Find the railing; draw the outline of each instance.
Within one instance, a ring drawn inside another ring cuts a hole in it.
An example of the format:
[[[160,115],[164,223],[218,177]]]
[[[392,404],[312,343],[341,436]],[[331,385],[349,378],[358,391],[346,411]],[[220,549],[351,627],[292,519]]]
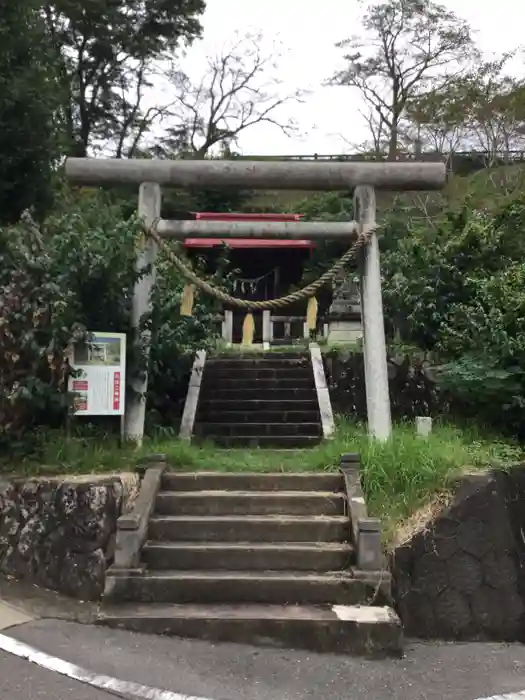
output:
[[[437,162],[450,159],[452,157],[464,158],[473,157],[491,162],[497,160],[512,162],[525,162],[525,150],[513,150],[497,152],[471,150],[473,151],[431,152],[423,152],[419,154],[408,152],[397,154],[396,161],[412,161],[416,160]],[[387,161],[388,157],[384,154],[366,153],[342,154],[315,154],[285,155],[233,155],[229,159],[272,161],[331,161],[342,162],[353,161],[357,162],[376,161]]]
[[[277,340],[291,342],[310,338],[310,334],[306,320],[306,316],[302,315],[301,316],[293,315],[289,316],[281,315],[272,315],[271,311],[267,310],[262,312],[262,340],[263,344],[269,344]],[[223,341],[228,345],[233,345],[233,311],[227,310],[215,317],[215,322],[221,324],[221,336]],[[325,328],[326,324],[321,323],[321,328]],[[282,329],[283,332],[275,332]]]
[[[275,315],[269,310],[264,310],[262,314],[262,346],[268,346],[273,343],[291,344],[310,339],[311,335],[305,315]],[[215,317],[216,322],[221,324],[221,338],[229,346],[233,345],[233,311],[227,310]],[[321,316],[317,320],[316,339],[321,340],[328,340],[332,329],[330,317],[325,318]],[[352,306],[352,311],[356,314],[356,307]]]
[[[290,316],[276,315],[272,315],[271,311],[263,311],[263,343],[270,343],[276,340],[291,341],[301,339],[309,339],[310,333],[306,319],[304,315],[299,316],[295,315]],[[282,327],[283,333],[276,333],[276,326]],[[297,326],[299,326],[299,332],[292,332],[297,330]]]

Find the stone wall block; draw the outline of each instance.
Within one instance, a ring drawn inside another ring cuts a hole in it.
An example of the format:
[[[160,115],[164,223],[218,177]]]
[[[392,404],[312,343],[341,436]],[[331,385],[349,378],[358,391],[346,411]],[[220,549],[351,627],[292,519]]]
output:
[[[117,521],[123,511],[129,507],[128,501],[135,498],[139,485],[139,475],[131,474],[106,476],[93,475],[80,478],[17,479],[0,483],[0,572],[85,600],[95,600],[101,597],[104,589],[106,570],[111,563],[114,555]]]
[[[456,485],[454,498],[441,512],[392,552],[391,559],[397,609],[408,635],[432,638],[471,640],[525,641],[525,543],[522,533],[525,526],[525,464],[504,472],[488,471],[463,476]]]

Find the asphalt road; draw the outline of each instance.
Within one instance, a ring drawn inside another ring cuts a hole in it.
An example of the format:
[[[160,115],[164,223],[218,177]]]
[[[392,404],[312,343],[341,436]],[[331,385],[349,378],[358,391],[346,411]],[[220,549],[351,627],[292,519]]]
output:
[[[53,672],[44,670],[28,662],[0,651],[0,697],[4,700],[62,700],[112,700],[112,696],[104,692],[65,678]]]
[[[492,644],[408,644],[404,660],[371,661],[339,656],[331,656],[230,645],[217,645],[203,642],[150,636],[86,626],[58,620],[38,620],[9,630],[7,634],[40,650],[79,665],[88,670],[180,693],[218,700],[332,700],[336,698],[359,700],[472,700],[482,697],[525,690],[525,646]],[[0,698],[7,700],[110,700],[114,696],[67,679],[4,653],[0,653]]]

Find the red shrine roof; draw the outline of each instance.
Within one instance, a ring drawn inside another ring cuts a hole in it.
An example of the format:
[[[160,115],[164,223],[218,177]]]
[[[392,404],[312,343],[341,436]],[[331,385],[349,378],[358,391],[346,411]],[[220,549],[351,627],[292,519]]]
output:
[[[219,221],[271,221],[280,222],[299,221],[304,217],[300,214],[285,214],[265,213],[261,214],[249,213],[233,213],[191,212],[196,220]],[[227,244],[232,248],[302,248],[315,248],[315,243],[308,240],[280,239],[254,239],[232,238],[227,240]],[[184,245],[189,248],[208,248],[224,244],[224,239],[208,238],[187,238]]]

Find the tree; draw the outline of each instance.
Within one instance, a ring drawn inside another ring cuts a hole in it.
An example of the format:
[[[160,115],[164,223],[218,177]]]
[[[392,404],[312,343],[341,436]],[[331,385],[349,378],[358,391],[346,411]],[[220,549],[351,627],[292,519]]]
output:
[[[482,62],[464,74],[442,86],[414,99],[408,104],[405,116],[407,132],[417,134],[423,148],[453,155],[458,150],[482,153],[476,157],[476,167],[489,167],[512,159],[512,151],[525,149],[525,82],[523,77],[506,75],[505,70],[508,62],[517,54],[513,51],[491,61]]]
[[[58,152],[58,135],[55,125],[60,96],[50,49],[38,11],[38,3],[27,2],[4,2],[0,16],[0,148],[0,220],[4,222],[16,221],[24,209],[33,208],[40,216],[51,202],[51,178],[53,164]]]
[[[502,159],[507,162],[511,151],[523,149],[525,143],[525,80],[502,75],[500,65],[489,67],[482,80],[472,80],[468,96],[469,129],[476,148],[487,153],[487,165],[494,165]]]
[[[2,292],[0,307],[0,454],[6,454],[8,449],[26,452],[38,447],[38,426],[63,425],[67,400],[65,390],[68,370],[63,351],[72,339],[81,340],[86,332],[102,328],[108,331],[131,333],[132,290],[138,276],[135,269],[136,243],[142,224],[135,216],[125,219],[120,206],[114,204],[108,192],[87,189],[71,192],[64,188],[53,212],[39,228],[26,214],[15,226],[0,227],[0,288]],[[172,427],[180,417],[180,408],[186,393],[194,352],[214,344],[217,334],[216,301],[207,295],[197,295],[192,317],[180,317],[180,305],[185,281],[161,249],[157,262],[157,281],[152,294],[152,311],[140,320],[151,331],[153,348],[149,357],[148,426],[164,421]],[[134,343],[128,342],[128,366],[132,371],[142,367],[143,358],[136,354]],[[222,266],[211,281],[229,290],[231,286]]]
[[[111,149],[113,155],[120,157],[128,155],[129,149],[137,146],[142,137],[162,111],[162,107],[142,111],[143,93],[151,84],[155,61],[176,50],[181,43],[188,42],[200,34],[201,28],[198,17],[205,9],[204,0],[114,0],[88,0],[80,3],[75,0],[56,0],[43,4],[43,11],[48,31],[53,41],[63,87],[67,96],[63,117],[69,144],[69,153],[80,156],[95,148]]]
[[[266,55],[261,49],[262,38],[258,34],[242,38],[238,37],[217,55],[208,57],[206,74],[196,83],[172,66],[167,77],[176,95],[174,105],[168,113],[175,125],[167,131],[167,137],[157,150],[160,156],[163,150],[184,153],[188,156],[201,158],[211,154],[220,155],[228,154],[243,132],[259,124],[270,124],[287,134],[295,132],[295,125],[285,114],[283,109],[291,102],[300,100],[301,90],[284,93],[279,88],[278,71],[275,58],[276,50]]]
[[[465,146],[468,113],[466,112],[465,93],[460,83],[453,81],[441,87],[433,89],[424,95],[418,96],[407,104],[405,115],[406,132],[411,140],[417,142],[422,151],[430,150],[440,154],[451,154]]]
[[[426,94],[432,86],[445,84],[452,75],[457,75],[465,65],[468,58],[474,54],[474,47],[469,27],[466,23],[444,7],[430,0],[388,0],[370,5],[363,18],[364,35],[342,41],[337,46],[349,52],[345,56],[347,66],[332,77],[331,84],[354,87],[358,89],[370,109],[377,114],[380,123],[388,128],[388,157],[395,160],[402,135],[402,120],[409,102],[419,95]]]

